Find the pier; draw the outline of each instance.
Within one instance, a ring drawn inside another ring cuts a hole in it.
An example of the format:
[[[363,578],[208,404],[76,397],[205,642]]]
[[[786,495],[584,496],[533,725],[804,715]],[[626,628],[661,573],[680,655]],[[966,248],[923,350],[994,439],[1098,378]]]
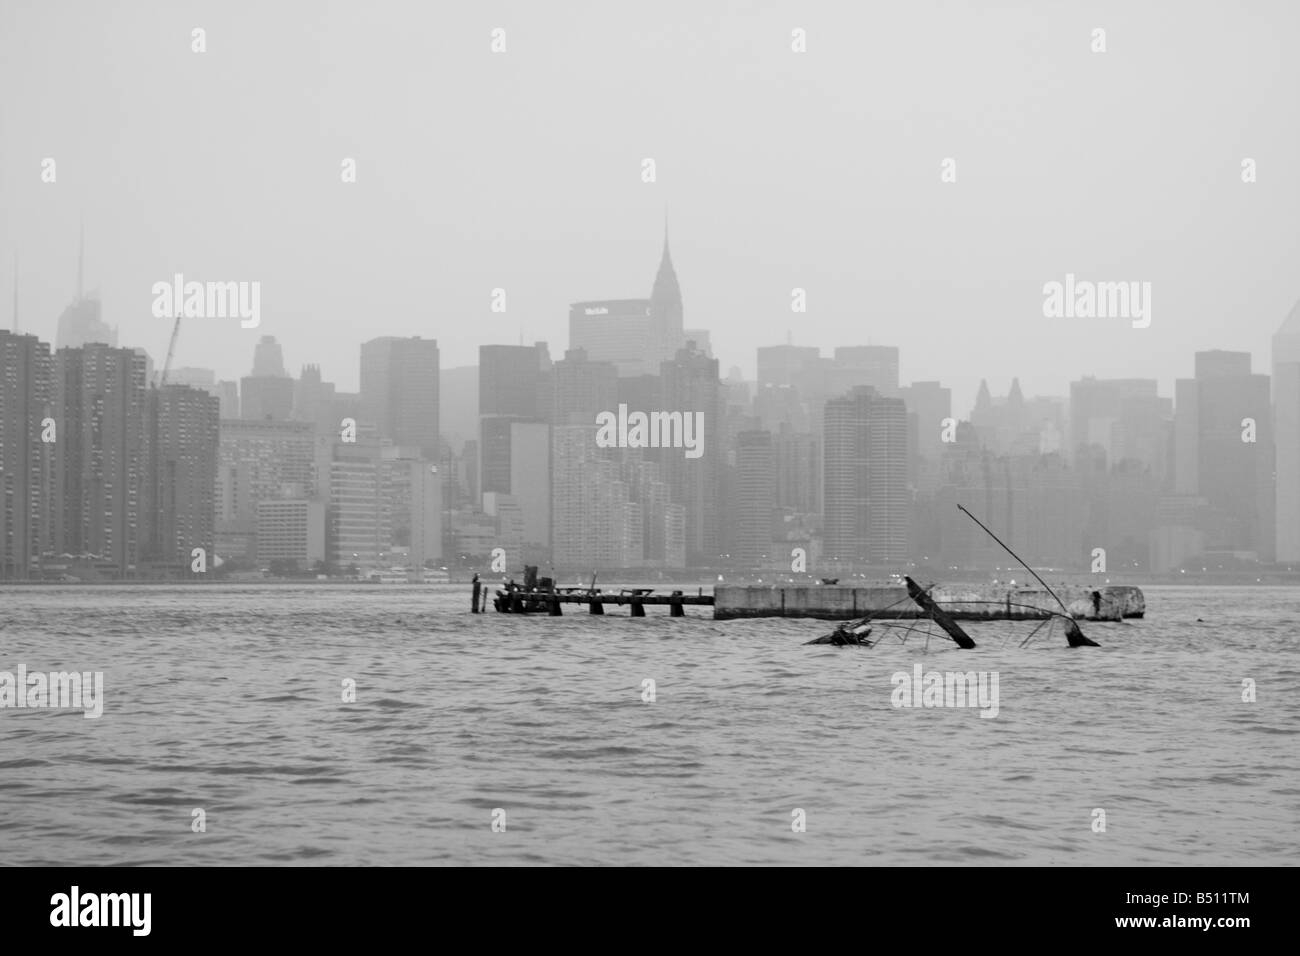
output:
[[[761,586],[722,585],[715,588],[714,618],[719,620],[768,617],[811,618],[829,620],[850,620],[869,616],[881,619],[914,619],[928,616],[910,597],[904,585],[861,586],[817,585]],[[1059,612],[1055,600],[1044,588],[954,585],[933,587],[929,595],[953,620],[1044,620]],[[1133,586],[1106,586],[1095,588],[1060,586],[1054,588],[1074,618],[1101,621],[1116,621],[1126,618],[1142,618],[1146,610],[1143,591]]]

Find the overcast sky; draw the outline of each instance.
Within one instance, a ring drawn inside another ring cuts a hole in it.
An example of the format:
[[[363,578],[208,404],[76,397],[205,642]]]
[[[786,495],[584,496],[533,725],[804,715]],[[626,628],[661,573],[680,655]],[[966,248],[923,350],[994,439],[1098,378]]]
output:
[[[1018,374],[1026,394],[1064,394],[1079,375],[1159,378],[1165,395],[1201,348],[1247,349],[1266,373],[1269,338],[1300,295],[1300,3],[1280,2],[1007,3],[411,2],[120,2],[0,0],[0,324],[10,328],[13,256],[19,254],[21,327],[53,341],[58,314],[74,295],[78,217],[87,223],[86,286],[101,291],[105,319],[161,362],[172,322],[151,315],[152,283],[172,278],[262,282],[262,326],[244,330],[234,318],[183,322],[174,366],[212,366],[223,379],[248,374],[257,337],[275,334],[292,372],[313,361],[345,391],[358,387],[358,343],[379,334],[436,336],[445,367],[476,363],[478,344],[548,340],[555,358],[567,347],[567,304],[587,298],[648,296],[658,261],[665,204],[688,327],[708,327],[721,362],[752,375],[758,344],[897,344],[903,381],[937,378],[954,388],[955,411],[966,414],[982,376],[999,395]],[[1044,318],[1042,287],[1072,271],[1081,279],[1151,281],[1151,327],[1136,330],[1127,319]],[[791,314],[791,288],[807,289],[808,313]],[[508,312],[490,312],[492,288],[506,288]],[[356,158],[357,183],[340,182],[342,158]],[[939,181],[943,158],[956,159],[956,183]],[[489,52],[494,27],[506,30],[506,53]],[[792,29],[807,30],[807,53],[792,53]],[[41,183],[41,161],[56,159],[57,182]],[[191,52],[192,28],[206,29],[206,53]],[[1241,182],[1244,157],[1257,161],[1257,183]],[[641,182],[644,157],[656,160],[657,183]],[[1106,53],[1092,53],[1094,27],[1105,29]]]

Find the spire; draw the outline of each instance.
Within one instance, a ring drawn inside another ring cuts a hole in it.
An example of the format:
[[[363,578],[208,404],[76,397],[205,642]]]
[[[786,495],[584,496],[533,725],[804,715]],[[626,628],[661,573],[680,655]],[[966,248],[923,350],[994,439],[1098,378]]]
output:
[[[1300,334],[1300,300],[1298,300],[1278,330],[1278,334]]]
[[[19,321],[19,304],[18,281],[18,256],[15,251],[13,263],[13,310],[12,327],[14,334],[18,334],[20,330]]]
[[[652,306],[657,304],[681,310],[681,296],[680,289],[671,258],[669,244],[667,214],[665,209],[664,240],[661,260],[651,293]]]
[[[1013,380],[1008,397],[1008,403],[1015,405],[1023,404],[1023,397],[1018,377],[1012,379]]]
[[[80,301],[83,297],[84,242],[84,215],[80,218],[79,235],[79,245],[77,275],[77,299]]]

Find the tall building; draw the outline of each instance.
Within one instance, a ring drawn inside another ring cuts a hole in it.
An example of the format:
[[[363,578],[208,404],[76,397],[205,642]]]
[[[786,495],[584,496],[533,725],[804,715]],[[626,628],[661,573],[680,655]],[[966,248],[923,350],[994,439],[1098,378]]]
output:
[[[897,397],[899,389],[899,351],[896,346],[837,346],[829,371],[829,384],[837,392],[846,392],[858,386],[871,386],[884,397]]]
[[[731,556],[733,565],[744,568],[764,568],[772,564],[773,554],[772,526],[776,502],[776,481],[772,434],[766,430],[743,431],[737,436],[736,447],[735,506],[733,512],[735,523],[735,547]]]
[[[1300,302],[1297,302],[1272,339],[1273,400],[1276,432],[1276,557],[1279,562],[1300,563]]]
[[[569,348],[584,349],[591,361],[615,363],[620,377],[657,374],[661,363],[672,360],[685,342],[682,295],[671,257],[666,227],[661,260],[648,299],[621,299],[584,301],[571,304],[569,318]],[[708,342],[699,342],[700,351],[708,352]]]
[[[377,426],[381,437],[398,445],[418,447],[425,457],[436,460],[439,446],[440,353],[437,340],[417,338],[382,337],[370,340],[361,346],[361,366],[360,370],[362,417]]]
[[[95,298],[79,298],[63,311],[58,320],[56,338],[57,348],[73,348],[92,343],[105,344],[113,347],[117,346],[118,336],[117,329],[109,326],[101,319],[101,302]]]
[[[170,384],[150,390],[145,401],[147,457],[145,505],[142,509],[141,562],[153,562],[159,569],[188,570],[191,566],[193,548],[202,548],[209,566],[215,553],[215,492],[219,442],[219,399],[202,389]]]
[[[332,412],[335,395],[335,387],[333,383],[323,381],[319,366],[314,364],[303,365],[299,379],[295,382],[292,416],[294,420],[309,421],[317,424],[324,431],[333,431],[341,428],[341,422],[333,420]]]
[[[661,364],[659,408],[631,409],[649,412],[654,410],[700,416],[702,434],[696,436],[701,454],[693,458],[687,458],[683,448],[658,448],[658,460],[673,503],[681,504],[685,511],[686,557],[690,565],[711,565],[719,559],[722,469],[724,449],[720,439],[724,416],[722,387],[718,375],[719,360],[706,357],[688,342],[672,360]]]
[[[537,342],[532,346],[480,345],[479,376],[479,416],[504,415],[533,420],[549,420],[550,403],[542,400],[550,395],[547,386],[552,367],[546,342]]]
[[[951,390],[942,386],[939,381],[919,381],[899,390],[899,395],[905,403],[908,413],[917,416],[917,454],[938,461],[943,449],[944,420],[952,417]]]
[[[895,565],[908,559],[911,505],[907,484],[908,459],[906,407],[901,399],[883,397],[872,387],[859,386],[846,395],[826,402],[824,417],[824,554],[827,559],[852,564]]]
[[[222,420],[220,424],[216,510],[216,548],[221,557],[242,557],[251,561],[257,559],[258,508],[261,501],[282,498],[307,499],[328,494],[327,488],[318,488],[314,426],[308,422],[241,420]]]
[[[440,432],[453,447],[458,447],[469,441],[476,441],[478,433],[479,370],[476,365],[444,369],[440,370],[440,397],[439,408]]]
[[[1162,478],[1168,453],[1165,445],[1168,420],[1172,418],[1172,401],[1157,396],[1157,382],[1153,379],[1125,379],[1103,380],[1087,377],[1070,384],[1069,453],[1071,460],[1087,457],[1090,449],[1102,448],[1110,465],[1129,459],[1138,461]]]
[[[241,379],[240,394],[240,410],[244,419],[254,421],[286,421],[292,419],[295,385],[291,378],[271,376],[246,376]]]
[[[274,563],[290,564],[300,570],[307,570],[326,560],[325,531],[325,502],[303,498],[270,498],[257,502],[256,525],[256,552],[260,561],[270,565]]]
[[[612,362],[621,377],[658,373],[653,358],[654,351],[650,301],[646,299],[585,301],[571,304],[569,316],[569,341],[571,349],[582,349],[592,361]]]
[[[479,475],[482,493],[514,495],[512,453],[515,449],[513,426],[517,423],[549,422],[553,403],[552,370],[547,343],[539,342],[532,346],[485,345],[480,347],[479,382]],[[545,467],[532,456],[532,467]]]
[[[788,344],[757,348],[757,380],[760,390],[764,385],[783,386],[797,386],[803,372],[817,368],[822,361],[819,348],[814,347],[805,347]]]
[[[1176,381],[1175,437],[1176,445],[1176,488],[1179,494],[1204,497],[1210,510],[1206,518],[1206,550],[1253,554],[1266,563],[1273,560],[1275,527],[1273,469],[1274,440],[1269,376],[1252,374],[1250,353],[1215,350],[1195,354],[1195,378]]]
[[[96,556],[105,572],[122,578],[133,573],[141,554],[141,509],[147,499],[145,412],[146,390],[146,363],[144,357],[131,350],[90,343],[82,347],[59,350],[55,356],[54,417],[59,429],[54,457],[53,546],[55,552]]]
[[[578,424],[593,425],[599,412],[616,410],[618,405],[618,372],[615,363],[589,360],[586,351],[580,347],[567,350],[564,358],[554,364],[554,406],[551,419],[555,425]]]
[[[251,374],[256,377],[287,377],[287,373],[285,368],[282,349],[274,336],[263,335],[255,347],[253,367]]]
[[[680,287],[671,258],[666,222],[661,258],[650,296],[651,346],[651,360],[659,362],[671,361],[685,342],[683,323],[683,305]],[[709,355],[708,342],[695,343],[702,353]]]
[[[362,571],[378,568],[386,559],[392,534],[392,507],[380,446],[377,440],[360,440],[355,443],[334,442],[327,469],[326,547],[329,562],[342,570],[354,565]]]
[[[41,553],[49,548],[51,505],[49,501],[52,459],[55,443],[41,437],[58,438],[56,421],[45,422],[52,414],[53,366],[49,345],[30,335],[17,335],[0,329],[0,579],[27,579],[38,574]],[[56,431],[48,433],[47,424],[56,424]]]

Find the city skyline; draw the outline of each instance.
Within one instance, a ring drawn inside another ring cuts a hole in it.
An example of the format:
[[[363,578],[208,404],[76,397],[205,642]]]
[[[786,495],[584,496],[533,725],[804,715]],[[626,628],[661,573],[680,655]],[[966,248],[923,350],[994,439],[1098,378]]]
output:
[[[1018,374],[1026,394],[1060,394],[1053,366],[1068,355],[1084,375],[1156,379],[1167,395],[1197,349],[1238,348],[1259,355],[1297,295],[1288,265],[1300,258],[1295,222],[1300,133],[1284,122],[1300,68],[1284,42],[1297,11],[1270,3],[1226,32],[1212,5],[1095,9],[1095,24],[1025,2],[990,14],[925,4],[894,10],[718,11],[708,18],[672,1],[656,9],[666,26],[630,24],[596,4],[562,26],[528,5],[504,4],[490,20],[476,12],[393,4],[377,16],[336,2],[301,11],[213,9],[197,25],[188,12],[146,2],[128,14],[13,5],[0,30],[0,87],[25,92],[5,100],[0,137],[19,146],[0,155],[0,302],[11,303],[16,259],[22,327],[54,342],[52,324],[76,287],[78,227],[86,223],[85,287],[99,290],[106,322],[161,361],[171,327],[149,313],[151,284],[180,273],[203,280],[261,281],[264,297],[261,328],[195,321],[178,344],[177,364],[242,375],[250,337],[276,335],[293,369],[310,360],[344,391],[360,390],[352,349],[376,320],[387,334],[438,339],[448,367],[472,365],[480,342],[561,341],[572,302],[647,295],[643,261],[657,253],[665,205],[671,210],[673,255],[688,304],[685,327],[710,327],[714,355],[754,376],[754,342],[896,344],[904,380],[942,380],[965,409],[985,378],[999,391]],[[1046,319],[1041,310],[1043,285],[1072,274],[1086,280],[1151,282],[1154,314],[1148,329],[1109,319]],[[52,44],[65,51],[65,68],[53,82],[27,83],[44,68],[32,57]],[[145,116],[172,117],[163,153]],[[116,50],[108,83],[95,69],[107,44]],[[790,312],[791,289],[807,290],[807,313]],[[320,45],[354,51],[325,68]],[[507,290],[507,313],[490,311],[495,288]],[[506,30],[506,52],[491,52],[491,29]],[[791,52],[792,29],[806,30],[807,52]],[[189,47],[194,27],[208,31],[204,54]],[[1107,29],[1106,52],[1092,50],[1095,28]],[[344,160],[356,161],[355,183],[340,179]],[[57,180],[42,181],[44,159],[56,161]],[[642,181],[645,158],[656,160],[656,180]],[[1242,181],[1245,159],[1258,166],[1254,182]]]

